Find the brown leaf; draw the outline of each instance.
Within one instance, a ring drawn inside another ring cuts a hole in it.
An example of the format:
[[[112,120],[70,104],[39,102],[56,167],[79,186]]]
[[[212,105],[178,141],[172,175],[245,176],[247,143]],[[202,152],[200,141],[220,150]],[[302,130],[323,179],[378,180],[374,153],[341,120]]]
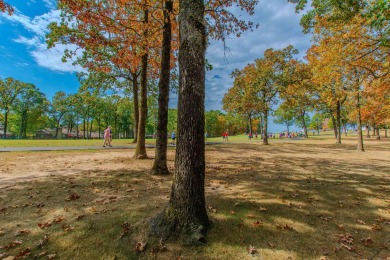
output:
[[[262,222],[257,220],[257,221],[251,223],[255,226],[259,226],[263,224]]]
[[[68,226],[70,225],[63,224],[62,227],[63,230],[67,232],[74,230],[74,227]]]
[[[360,240],[362,241],[362,242],[365,246],[369,246],[373,244],[374,243],[372,239],[369,237],[365,239]]]
[[[340,234],[338,235],[339,239],[339,242],[343,244],[345,244],[352,245],[354,240],[353,236],[351,234],[347,233],[345,234]]]
[[[383,229],[382,228],[381,226],[377,224],[373,224],[371,228],[373,230],[379,231]]]
[[[287,224],[286,223],[283,227],[283,229],[290,231],[294,231],[293,227],[292,227]]]
[[[247,218],[255,218],[255,215],[251,214],[246,215]]]
[[[260,207],[259,210],[260,211],[264,212],[267,211],[267,208],[263,207]]]
[[[345,231],[345,229],[344,225],[340,224],[337,224],[338,228],[341,230]]]
[[[21,229],[23,230],[20,230],[15,233],[15,236],[17,236],[31,233],[31,231],[26,229]]]
[[[341,244],[341,246],[345,248],[349,251],[355,251],[356,250],[355,247],[346,245],[347,244]]]
[[[274,248],[275,246],[272,242],[268,241],[267,243],[270,248]]]
[[[58,223],[62,222],[66,220],[63,216],[58,216],[60,217],[55,217],[52,222],[53,223]]]
[[[79,199],[81,197],[79,195],[75,193],[71,193],[70,196],[65,200],[67,201]]]
[[[38,223],[38,227],[42,229],[44,229],[49,227],[53,224],[46,222],[42,223]]]
[[[1,246],[0,249],[4,249],[9,250],[7,249],[13,248],[23,243],[22,242],[21,240],[15,240],[9,244],[5,246]]]
[[[81,214],[82,215],[78,215],[75,219],[75,220],[79,220],[85,217],[85,215]]]
[[[31,248],[26,248],[26,249],[20,252],[16,255],[16,259],[24,259],[28,257],[31,253]]]
[[[137,241],[136,246],[135,248],[137,252],[143,252],[146,248],[147,243],[139,242],[138,243]]]
[[[255,247],[250,245],[248,248],[248,253],[252,255],[253,255],[259,252],[257,250]]]
[[[230,210],[230,214],[235,215],[236,214],[235,211],[232,210],[231,212]]]
[[[49,260],[56,258],[57,255],[55,254],[50,254],[48,255],[47,256]]]
[[[119,236],[119,238],[122,238],[129,233],[130,229],[130,224],[128,222],[124,222],[121,226],[122,226],[122,231]]]

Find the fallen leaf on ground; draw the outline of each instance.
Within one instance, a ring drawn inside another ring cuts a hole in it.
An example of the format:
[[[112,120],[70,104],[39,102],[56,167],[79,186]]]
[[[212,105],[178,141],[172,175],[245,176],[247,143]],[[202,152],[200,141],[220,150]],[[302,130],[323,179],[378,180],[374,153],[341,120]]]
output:
[[[345,234],[340,234],[338,235],[339,239],[339,242],[342,244],[352,245],[354,240],[353,236],[351,234],[347,233]]]
[[[337,224],[337,225],[339,229],[344,231],[345,229],[344,225],[340,224]]]
[[[381,226],[377,224],[373,224],[371,228],[373,230],[379,231],[383,229],[382,228]]]
[[[263,224],[261,221],[256,221],[251,223],[255,226],[259,226]]]
[[[62,216],[58,216],[60,217],[55,217],[52,222],[53,223],[59,223],[64,221],[66,219]]]
[[[248,253],[252,255],[258,253],[257,249],[253,246],[250,245],[248,248]]]
[[[85,215],[81,214],[83,215],[78,215],[75,219],[75,220],[79,220],[85,217]]]
[[[369,237],[365,239],[363,239],[361,240],[364,245],[367,246],[368,246],[374,243],[372,239]]]
[[[44,229],[49,227],[53,224],[46,222],[42,223],[38,223],[38,227],[42,229]]]
[[[267,208],[263,207],[260,207],[259,210],[265,212],[263,211],[267,211]]]
[[[65,200],[67,201],[79,199],[81,197],[79,195],[75,193],[71,193],[70,196]]]
[[[17,236],[31,233],[31,231],[26,229],[21,229],[23,230],[20,230],[15,233],[15,236]]]
[[[74,227],[68,226],[70,225],[63,224],[62,227],[63,230],[67,232],[74,230]]]
[[[275,246],[272,242],[268,241],[267,243],[270,248],[274,248]]]
[[[119,238],[123,238],[126,234],[127,235],[130,229],[130,224],[128,222],[124,222],[121,226],[122,226],[122,231],[120,235],[119,234]]]
[[[31,250],[30,248],[26,248],[26,249],[18,253],[15,258],[18,259],[22,259],[26,258],[31,254]]]
[[[146,248],[147,243],[139,242],[138,243],[137,241],[136,246],[135,248],[137,252],[143,252]]]
[[[56,258],[57,255],[55,254],[50,254],[48,255],[47,256],[49,260]]]
[[[21,240],[15,240],[9,244],[5,246],[1,246],[0,249],[7,249],[5,250],[12,248],[13,248],[23,243],[22,242]]]

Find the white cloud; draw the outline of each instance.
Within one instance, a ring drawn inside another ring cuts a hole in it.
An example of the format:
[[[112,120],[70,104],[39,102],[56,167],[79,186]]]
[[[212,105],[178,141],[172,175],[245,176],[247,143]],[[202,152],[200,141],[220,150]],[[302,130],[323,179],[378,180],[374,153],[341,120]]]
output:
[[[56,7],[56,1],[54,0],[43,0],[44,3],[47,8],[52,9]]]
[[[242,15],[247,19],[260,24],[260,27],[252,32],[244,32],[240,38],[232,38],[227,40],[227,46],[230,50],[224,51],[222,43],[212,40],[206,56],[209,62],[213,65],[214,69],[207,72],[206,81],[206,110],[222,108],[221,101],[224,95],[233,84],[233,80],[229,74],[236,68],[241,69],[245,67],[248,63],[252,63],[255,59],[262,57],[265,50],[269,48],[280,49],[284,48],[291,44],[301,52],[298,56],[299,60],[304,56],[307,49],[310,45],[310,36],[303,35],[299,22],[301,15],[295,13],[294,5],[287,3],[287,0],[273,0],[267,2],[261,1],[256,8],[254,16]],[[214,78],[216,74],[220,78]]]
[[[73,66],[71,61],[64,63],[61,59],[65,50],[65,49],[76,50],[76,45],[64,45],[58,44],[54,47],[48,50],[45,41],[45,35],[49,32],[47,27],[50,23],[55,22],[60,20],[60,10],[52,10],[42,15],[31,18],[21,13],[20,11],[16,10],[13,16],[2,16],[11,23],[15,23],[23,26],[26,30],[32,34],[32,36],[28,37],[21,35],[13,41],[28,46],[30,54],[35,60],[38,65],[55,71],[64,72],[79,72],[83,70],[80,66]],[[47,0],[43,0],[48,7],[52,7],[55,5],[55,1]]]

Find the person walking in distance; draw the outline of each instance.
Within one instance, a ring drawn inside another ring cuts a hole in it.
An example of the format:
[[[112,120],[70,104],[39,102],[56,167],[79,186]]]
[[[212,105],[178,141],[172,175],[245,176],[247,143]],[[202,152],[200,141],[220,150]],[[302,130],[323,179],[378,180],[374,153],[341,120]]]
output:
[[[112,147],[111,142],[111,129],[109,125],[104,131],[104,140],[103,147],[107,146]]]
[[[174,145],[175,145],[175,141],[176,137],[174,129],[171,134],[171,138],[172,140],[171,144]]]

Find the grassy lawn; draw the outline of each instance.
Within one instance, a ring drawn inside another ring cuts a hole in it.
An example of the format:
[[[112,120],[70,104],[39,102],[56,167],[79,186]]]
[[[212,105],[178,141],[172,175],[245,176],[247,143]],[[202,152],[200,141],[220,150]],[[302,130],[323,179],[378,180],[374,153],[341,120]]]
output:
[[[10,140],[0,140],[0,147],[45,147],[58,147],[65,146],[63,147],[76,146],[101,146],[103,143],[103,139],[85,139],[73,140],[75,139],[67,140]],[[113,139],[112,144],[117,146],[128,145],[132,144],[133,139]],[[151,144],[155,143],[155,139],[146,139],[146,143]]]
[[[162,211],[169,198],[172,176],[152,176],[149,171],[153,163],[152,159],[138,161],[131,159],[134,150],[118,151],[113,150],[86,152],[82,151],[62,152],[10,152],[0,158],[0,259],[10,256],[51,259],[386,259],[390,259],[390,140],[365,140],[366,153],[356,152],[356,137],[350,137],[344,140],[342,145],[336,145],[330,134],[328,138],[297,141],[273,142],[268,146],[261,145],[261,141],[252,142],[246,141],[245,136],[231,137],[232,142],[206,147],[206,194],[207,206],[212,225],[207,236],[207,245],[198,247],[186,247],[167,241],[160,245],[147,245],[145,251],[139,253],[135,248],[136,242],[148,242],[144,237],[145,224],[149,218]],[[168,166],[172,171],[174,166],[174,148],[168,148]],[[153,156],[155,151],[148,149],[149,156]]]

